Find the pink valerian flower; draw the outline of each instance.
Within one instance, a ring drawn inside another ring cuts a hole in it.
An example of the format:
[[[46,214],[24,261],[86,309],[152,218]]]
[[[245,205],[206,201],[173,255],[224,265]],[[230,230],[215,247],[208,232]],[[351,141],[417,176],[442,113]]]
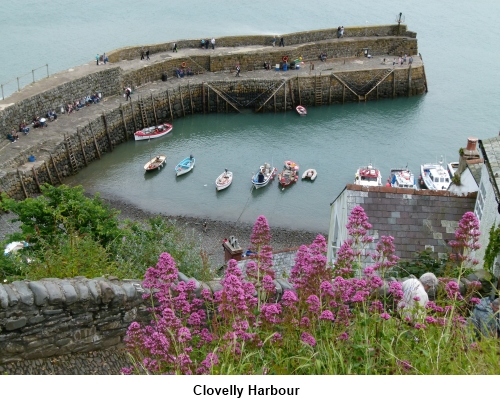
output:
[[[381,236],[379,241],[376,247],[376,253],[372,253],[372,257],[375,262],[374,266],[374,270],[380,274],[384,275],[386,271],[390,269],[396,265],[399,259],[399,257],[394,254],[395,250],[394,243],[394,237],[390,236]]]
[[[323,310],[319,318],[320,320],[324,320],[333,321],[335,320],[335,318],[333,314],[330,310]]]
[[[454,281],[450,281],[445,285],[445,289],[449,298],[458,300],[462,300],[463,298],[459,292],[460,288],[458,283]]]
[[[281,334],[276,332],[271,338],[271,342],[274,343],[280,342],[284,339],[283,338]]]
[[[416,297],[413,297],[413,300],[417,302],[418,302],[422,299],[418,296],[414,296]]]
[[[431,316],[427,316],[425,319],[425,322],[429,324],[433,324],[438,322],[437,319]]]
[[[402,283],[395,281],[389,283],[389,291],[392,295],[393,296],[395,301],[398,302],[402,299],[404,294],[402,288]]]
[[[279,303],[273,304],[266,304],[266,303],[261,306],[261,316],[268,322],[275,324],[279,324],[282,320],[280,314],[281,316],[282,309],[281,311],[281,306]]]
[[[343,340],[347,341],[349,338],[349,336],[347,332],[345,332],[341,333],[338,337],[338,340]]]
[[[387,320],[391,318],[391,316],[387,313],[383,312],[385,313],[380,314],[380,318],[385,319],[383,320]]]
[[[286,290],[283,294],[282,298],[280,302],[283,306],[287,307],[294,306],[298,301],[297,295],[293,291],[289,290]]]
[[[368,222],[368,218],[364,210],[361,206],[357,206],[352,209],[348,219],[348,223],[346,226],[348,230],[348,234],[353,237],[354,240],[358,240],[367,234],[368,230],[372,229],[372,225]]]
[[[306,302],[308,305],[308,307],[309,311],[313,312],[317,312],[320,310],[321,306],[321,304],[319,298],[315,295],[311,295],[307,298]]]
[[[303,327],[308,328],[310,325],[310,319],[307,317],[302,317],[302,319],[300,321],[300,326]]]
[[[414,327],[419,330],[422,329],[426,329],[426,325],[424,324],[419,323],[415,323]]]
[[[331,270],[327,263],[326,252],[326,240],[322,235],[318,235],[311,245],[307,246],[304,245],[299,248],[295,258],[295,264],[290,273],[290,281],[294,287],[298,292],[299,299],[305,299],[311,295],[316,295],[320,293],[320,287],[323,282],[331,279],[332,275]]]
[[[408,372],[411,371],[412,367],[411,363],[409,361],[405,360],[397,360],[397,364],[402,368],[404,372]]]
[[[383,303],[379,300],[375,300],[371,302],[370,306],[369,311],[375,313],[381,313],[383,310]]]
[[[333,276],[336,277],[338,276],[346,278],[352,276],[353,272],[353,265],[355,257],[354,251],[352,247],[355,242],[351,239],[346,239],[337,252],[336,259],[334,266],[334,272]]]
[[[191,340],[191,334],[189,329],[185,327],[181,327],[178,331],[177,334],[178,334],[177,338],[178,342],[183,343]]]
[[[274,280],[274,271],[272,270],[273,262],[273,258],[272,249],[269,244],[271,240],[271,234],[269,225],[265,216],[259,216],[254,225],[250,239],[249,251],[255,252],[252,258],[257,265],[256,269],[247,269],[247,276],[250,281],[261,280],[264,275],[270,275]],[[253,271],[257,269],[257,273]]]
[[[313,347],[316,345],[316,341],[314,337],[310,334],[306,332],[303,332],[301,335],[301,341]]]
[[[482,301],[478,298],[476,297],[472,297],[470,298],[470,302],[472,305],[476,305],[480,303]]]
[[[208,353],[205,359],[200,363],[201,367],[197,370],[197,374],[209,374],[213,367],[219,364],[218,356],[215,353],[211,352],[209,353]]]
[[[276,287],[274,283],[273,278],[269,275],[265,275],[262,280],[262,285],[263,289],[267,292],[269,296],[273,296],[276,292]]]
[[[457,230],[455,232],[455,240],[448,243],[453,249],[454,253],[450,254],[450,258],[456,261],[461,265],[468,267],[472,267],[479,263],[473,256],[473,253],[480,248],[480,244],[478,243],[480,234],[479,227],[479,222],[473,212],[466,212],[459,222]]]

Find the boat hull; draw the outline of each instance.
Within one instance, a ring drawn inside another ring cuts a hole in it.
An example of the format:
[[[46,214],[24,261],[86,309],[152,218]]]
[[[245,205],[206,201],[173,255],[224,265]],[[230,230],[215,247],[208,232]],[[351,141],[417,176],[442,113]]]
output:
[[[292,170],[286,169],[285,169],[280,173],[278,175],[279,185],[284,188],[289,186],[297,182],[298,178],[297,172]]]
[[[183,175],[189,172],[194,168],[195,164],[195,159],[186,158],[175,167],[176,176],[177,176]]]
[[[223,172],[216,180],[215,184],[216,188],[216,191],[220,191],[227,188],[231,185],[233,179],[233,175],[232,172],[227,171],[229,172]]]
[[[171,124],[165,123],[157,127],[153,126],[134,133],[134,137],[136,141],[154,139],[159,138],[171,132],[173,128]],[[160,129],[157,131],[155,130]]]
[[[266,164],[263,166],[261,166],[259,172],[255,174],[252,178],[252,183],[256,189],[264,187],[269,184],[270,181],[273,180],[277,172],[277,168],[274,167],[272,168]],[[258,178],[261,171],[263,171],[264,177],[265,178],[261,181],[260,182]]]
[[[166,162],[166,156],[164,155],[157,155],[156,157],[147,162],[144,166],[145,171],[149,172],[150,171],[159,170],[163,167]]]
[[[309,179],[312,181],[314,181],[317,176],[317,171],[314,169],[308,169],[303,173],[302,178],[303,179]]]
[[[296,107],[296,109],[297,113],[301,116],[305,116],[307,115],[307,111],[306,108],[300,105]]]

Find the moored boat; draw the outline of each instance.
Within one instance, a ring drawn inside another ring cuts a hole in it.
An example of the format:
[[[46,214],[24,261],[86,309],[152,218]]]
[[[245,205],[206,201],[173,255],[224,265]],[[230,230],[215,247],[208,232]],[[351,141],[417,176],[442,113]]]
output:
[[[166,155],[157,155],[152,159],[145,164],[144,167],[145,171],[161,170],[166,161]]]
[[[367,186],[382,186],[382,179],[380,171],[370,164],[367,166],[361,167],[356,171],[354,184],[358,185]]]
[[[217,192],[218,191],[222,190],[228,187],[232,183],[233,177],[233,173],[225,169],[225,171],[220,175],[218,177],[215,182]]]
[[[278,175],[279,185],[284,188],[298,181],[298,175],[297,171],[284,168]]]
[[[414,174],[406,168],[395,168],[390,170],[390,176],[388,180],[388,184],[390,187],[401,188],[411,188],[416,189],[417,187]]]
[[[300,105],[299,104],[296,108],[297,113],[301,116],[303,116],[307,115],[307,111],[305,107]]]
[[[176,172],[176,176],[179,176],[189,172],[194,168],[195,164],[195,159],[192,154],[190,157],[186,158],[176,165],[175,170]]]
[[[158,138],[165,135],[170,132],[173,128],[171,124],[165,123],[160,125],[147,128],[141,130],[134,133],[134,137],[136,141],[141,140],[146,140]]]
[[[290,160],[288,160],[284,162],[284,165],[286,169],[298,171],[299,169],[299,165],[296,163]]]
[[[421,165],[421,177],[420,181],[422,186],[430,190],[447,190],[451,183],[450,174],[443,168],[442,161],[438,163],[430,163]]]
[[[264,165],[259,167],[259,172],[252,176],[252,183],[255,188],[260,188],[266,186],[275,176],[277,172],[277,168],[273,167],[268,163],[264,163]]]
[[[302,176],[302,179],[309,179],[312,181],[314,181],[317,176],[317,171],[314,169],[308,169],[305,171],[304,172]]]

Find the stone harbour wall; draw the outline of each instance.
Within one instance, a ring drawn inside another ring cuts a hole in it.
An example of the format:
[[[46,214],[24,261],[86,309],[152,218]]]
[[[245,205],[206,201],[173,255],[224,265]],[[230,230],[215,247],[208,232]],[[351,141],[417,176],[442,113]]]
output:
[[[179,48],[195,48],[200,47],[201,38],[195,39],[184,39],[163,43],[121,48],[108,53],[109,62],[117,62],[121,60],[129,60],[139,58],[142,50],[149,49],[151,54],[162,52],[171,51],[175,42]],[[416,33],[407,30],[407,25],[401,24],[398,36],[398,25],[388,25],[366,26],[345,27],[344,37],[348,38],[353,37],[365,37],[394,36],[410,38],[416,38]],[[276,46],[278,46],[280,38],[283,37],[285,45],[298,45],[308,42],[320,41],[329,39],[336,38],[337,32],[335,28],[317,30],[300,32],[281,35],[276,34]],[[250,36],[239,36],[221,37],[215,38],[216,42],[215,47],[229,47],[250,46],[254,45],[261,46],[269,46],[273,39],[273,35],[256,35]]]
[[[3,163],[0,172],[0,190],[6,192],[8,196],[19,200],[39,194],[39,186],[45,183],[56,185],[61,184],[64,178],[72,175],[106,153],[112,153],[116,146],[133,139],[133,133],[145,127],[175,120],[192,114],[229,113],[244,109],[252,109],[259,112],[273,112],[291,110],[298,104],[307,106],[365,101],[364,95],[383,78],[381,83],[366,96],[366,100],[375,100],[382,98],[403,97],[425,93],[424,66],[407,69],[398,69],[390,73],[390,65],[382,69],[316,74],[279,79],[257,80],[253,79],[212,81],[200,84],[185,84],[173,89],[155,92],[154,96],[142,98],[125,104],[78,127],[57,145],[49,147],[43,143],[26,149],[19,155]],[[36,155],[37,159],[28,169],[25,164],[29,155]],[[147,80],[148,71],[141,70],[145,76],[137,76],[137,80]]]

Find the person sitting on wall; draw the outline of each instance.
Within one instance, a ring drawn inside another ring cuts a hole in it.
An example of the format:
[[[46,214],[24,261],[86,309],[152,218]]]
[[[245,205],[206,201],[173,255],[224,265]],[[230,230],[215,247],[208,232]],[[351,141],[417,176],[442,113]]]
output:
[[[70,103],[69,102],[66,106],[66,110],[67,114],[69,114],[73,112],[73,105]]]
[[[192,72],[191,68],[187,67],[189,68],[186,68],[186,75],[190,76],[194,75],[193,70]]]
[[[327,57],[326,53],[322,52],[319,57],[319,59],[323,62],[325,62]]]
[[[30,129],[26,124],[24,120],[23,122],[21,122],[19,126],[19,130],[25,134],[25,135],[29,133]]]
[[[73,110],[75,111],[79,111],[80,107],[79,101],[77,100],[76,99],[73,103]]]
[[[93,104],[92,97],[91,99],[90,95],[87,95],[86,99],[85,97],[86,105],[87,106],[91,106],[89,105]]]
[[[100,98],[98,94],[99,93],[96,93],[93,95],[94,99],[94,103],[96,103],[100,102]]]

